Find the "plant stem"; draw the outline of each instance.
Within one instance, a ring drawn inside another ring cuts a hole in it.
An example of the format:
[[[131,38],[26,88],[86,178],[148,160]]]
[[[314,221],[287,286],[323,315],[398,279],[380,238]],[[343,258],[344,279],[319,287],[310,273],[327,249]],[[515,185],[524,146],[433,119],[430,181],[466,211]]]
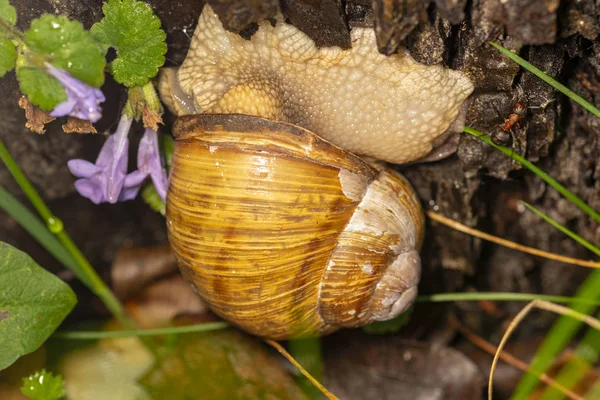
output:
[[[0,17],[0,29],[4,30],[10,39],[17,41],[20,45],[24,43],[24,34],[20,31],[14,27],[7,21],[4,18]]]
[[[0,158],[28,198],[43,220],[47,225],[48,229],[55,234],[59,241],[70,254],[79,268],[81,273],[85,278],[83,282],[95,295],[99,297],[104,304],[113,315],[122,325],[128,329],[135,329],[136,327],[132,320],[127,317],[122,305],[113,293],[103,281],[64,229],[62,221],[55,216],[53,214],[10,154],[2,141],[0,139]]]
[[[512,149],[495,144],[490,137],[470,127],[465,127],[464,132],[468,133],[482,140],[491,146],[518,162],[522,165],[530,170],[556,190],[571,202],[591,217],[597,222],[600,223],[600,214],[571,192],[546,173],[527,160],[523,157],[515,153]]]

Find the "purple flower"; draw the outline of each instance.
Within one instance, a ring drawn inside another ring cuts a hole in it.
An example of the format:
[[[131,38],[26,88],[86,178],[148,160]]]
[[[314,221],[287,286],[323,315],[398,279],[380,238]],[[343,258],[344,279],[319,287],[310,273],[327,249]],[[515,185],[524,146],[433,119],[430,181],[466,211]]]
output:
[[[133,195],[127,190],[136,185],[127,174],[128,150],[128,133],[132,123],[132,119],[122,115],[115,133],[106,140],[95,163],[80,159],[73,159],[68,162],[68,166],[72,174],[79,178],[75,183],[76,190],[83,196],[89,199],[96,204],[104,202],[114,203],[131,199],[135,197],[137,190]]]
[[[157,192],[163,201],[165,202],[168,183],[167,174],[161,163],[161,157],[158,144],[158,136],[156,131],[150,128],[146,128],[144,135],[139,144],[137,161],[138,169],[130,174],[131,184],[139,184],[138,190],[144,180],[150,176]],[[133,187],[126,190],[133,191]],[[134,196],[138,193],[136,189]]]
[[[106,140],[99,154],[95,164],[81,159],[73,159],[68,162],[68,166],[72,174],[79,178],[75,183],[75,188],[82,196],[87,198],[96,204],[104,202],[113,203],[130,200],[136,197],[145,179],[149,176],[152,180],[159,196],[165,201],[168,182],[166,172],[162,166],[158,145],[158,139],[157,132],[147,127],[138,149],[137,170],[127,175],[128,149],[128,133],[133,120],[123,115],[115,133]]]
[[[49,74],[58,79],[66,91],[67,96],[67,100],[57,105],[49,116],[56,117],[67,116],[67,115],[92,122],[98,121],[101,117],[101,109],[98,105],[106,100],[101,90],[88,85],[73,77],[66,71],[57,68],[46,62],[46,67]]]

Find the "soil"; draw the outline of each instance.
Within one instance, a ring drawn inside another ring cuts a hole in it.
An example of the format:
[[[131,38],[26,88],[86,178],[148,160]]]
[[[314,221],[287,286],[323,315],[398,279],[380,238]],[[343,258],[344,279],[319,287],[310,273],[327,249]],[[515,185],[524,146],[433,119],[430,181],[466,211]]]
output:
[[[418,61],[429,64],[441,63],[469,74],[476,86],[468,111],[466,123],[535,163],[598,211],[600,200],[600,120],[497,52],[488,42],[495,41],[512,50],[556,78],[596,106],[600,106],[600,8],[594,0],[571,2],[547,1],[455,0],[419,1],[415,0],[304,0],[209,0],[228,28],[244,35],[252,35],[255,23],[282,11],[287,19],[316,40],[319,45],[350,47],[348,27],[375,24],[380,52],[391,54],[404,44]],[[523,199],[595,244],[600,241],[600,227],[542,181],[478,139],[464,134],[456,154],[439,162],[398,167],[416,187],[424,207],[472,226],[516,242],[569,256],[587,259],[592,255],[519,205]],[[114,253],[123,246],[156,244],[166,241],[165,220],[138,200],[114,205],[96,206],[76,194],[65,162],[72,158],[94,159],[108,131],[115,126],[124,93],[111,81],[103,88],[109,100],[104,104],[104,117],[97,125],[99,135],[62,134],[59,122],[50,123],[44,136],[27,131],[24,114],[17,104],[20,95],[14,74],[9,74],[0,81],[0,120],[4,122],[0,137],[87,256],[106,278]],[[453,291],[501,291],[572,295],[589,271],[501,248],[429,222],[425,245],[421,293]],[[495,342],[501,334],[506,318],[519,310],[523,303],[498,303],[494,314],[478,303],[445,306],[418,306],[428,317],[416,317],[401,336],[443,344],[456,343],[457,333],[444,322],[449,315],[457,315],[464,325]],[[178,65],[183,61],[203,2],[195,0],[148,0],[160,16],[168,37],[167,65]],[[60,13],[81,21],[87,27],[101,18],[101,0],[21,0],[13,2],[18,12],[18,25],[23,28],[43,11]],[[40,264],[59,274],[63,270],[13,220],[1,215],[0,239],[15,245],[32,255]],[[539,313],[520,328],[514,340],[536,338],[545,333],[553,317]],[[83,289],[75,318],[97,312],[99,307]],[[24,199],[6,170],[0,167],[0,184],[20,198]],[[518,122],[506,130],[501,129],[518,103],[526,107]],[[132,135],[132,158],[140,135]]]

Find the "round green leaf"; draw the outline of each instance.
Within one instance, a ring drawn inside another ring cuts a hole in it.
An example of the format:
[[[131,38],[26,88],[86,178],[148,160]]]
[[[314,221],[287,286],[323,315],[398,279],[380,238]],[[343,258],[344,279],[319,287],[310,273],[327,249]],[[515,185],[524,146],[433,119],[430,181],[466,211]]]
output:
[[[65,17],[46,14],[32,21],[30,29],[25,32],[25,44],[33,51],[39,54],[45,55],[54,66],[67,71],[74,77],[94,87],[100,87],[104,81],[104,70],[106,63],[104,54],[89,32],[84,29],[81,23],[69,20]]]
[[[45,111],[52,111],[59,103],[67,100],[66,91],[59,81],[42,71],[35,68],[25,67],[17,68],[17,75],[22,93],[28,96],[31,103],[38,106]]]
[[[21,356],[34,351],[41,346],[54,331],[74,307],[76,303],[76,296],[67,284],[39,266],[26,254],[4,242],[0,242],[0,370],[9,366]]]
[[[8,0],[0,0],[0,17],[7,21],[8,22],[12,25],[16,24],[17,17],[15,8],[11,6]]]
[[[17,55],[15,47],[11,40],[6,37],[0,36],[0,77],[4,76],[8,71],[12,70],[15,66],[16,59]]]
[[[92,26],[91,32],[95,40],[106,48],[113,47],[117,49],[117,57],[110,65],[110,70],[116,81],[129,87],[143,85],[157,74],[159,68],[164,64],[167,47],[165,42],[166,34],[161,28],[160,21],[148,4],[144,2],[133,0],[110,0],[103,5],[104,18]]]

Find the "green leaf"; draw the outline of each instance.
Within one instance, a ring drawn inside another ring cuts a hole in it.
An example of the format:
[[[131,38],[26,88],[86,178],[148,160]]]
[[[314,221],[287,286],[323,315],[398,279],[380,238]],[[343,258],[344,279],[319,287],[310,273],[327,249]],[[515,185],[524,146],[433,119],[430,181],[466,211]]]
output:
[[[409,309],[398,316],[390,320],[384,321],[380,321],[372,323],[363,327],[364,331],[370,334],[379,335],[396,333],[404,326],[410,321],[410,316],[414,307],[410,307]]]
[[[74,307],[76,302],[76,297],[70,287],[52,274],[37,265],[28,255],[5,243],[0,242],[0,370],[9,366],[21,356],[32,352],[41,346]]]
[[[42,110],[49,111],[53,110],[59,103],[67,100],[66,92],[64,88],[58,80],[48,75],[44,72],[35,68],[25,67],[17,68],[17,77],[19,81],[21,91],[27,95],[32,104],[39,106]]]
[[[0,18],[2,18],[8,22],[12,25],[15,25],[17,18],[16,11],[14,7],[10,5],[9,1],[7,0],[0,0]]]
[[[60,374],[54,376],[51,372],[47,372],[44,368],[40,371],[38,371],[28,377],[23,378],[23,386],[20,388],[22,393],[31,399],[36,400],[57,400],[66,395],[66,392],[64,388],[64,380]]]
[[[134,0],[110,0],[103,5],[104,18],[92,26],[91,31],[94,38],[106,48],[113,47],[117,49],[117,57],[110,65],[110,70],[116,81],[130,87],[144,84],[158,73],[158,68],[164,64],[167,47],[165,42],[166,34],[161,28],[160,21],[147,3]]]
[[[16,58],[17,56],[16,49],[12,41],[5,36],[0,35],[0,78],[4,76],[8,71],[12,70],[15,66]]]
[[[158,194],[154,186],[151,182],[147,182],[144,186],[141,191],[141,196],[143,200],[153,211],[158,212],[162,215],[165,216],[166,209],[165,204]]]
[[[15,46],[5,33],[0,23],[0,78],[4,76],[9,71],[14,69],[17,55]],[[16,12],[15,8],[11,6],[8,0],[0,0],[0,17],[3,21],[0,22],[10,24],[12,27],[16,22]]]
[[[68,72],[74,77],[94,87],[100,87],[104,81],[104,70],[106,63],[103,53],[89,32],[84,29],[81,23],[70,20],[63,16],[55,16],[46,14],[32,21],[30,29],[25,32],[25,42],[29,49],[36,53],[46,56],[49,62],[55,66]]]
[[[73,271],[79,278],[85,282],[85,278],[78,269],[78,265],[67,250],[63,246],[53,233],[49,231],[46,225],[43,224],[36,215],[35,215],[9,192],[0,186],[0,209],[2,209],[10,216],[59,262]]]

